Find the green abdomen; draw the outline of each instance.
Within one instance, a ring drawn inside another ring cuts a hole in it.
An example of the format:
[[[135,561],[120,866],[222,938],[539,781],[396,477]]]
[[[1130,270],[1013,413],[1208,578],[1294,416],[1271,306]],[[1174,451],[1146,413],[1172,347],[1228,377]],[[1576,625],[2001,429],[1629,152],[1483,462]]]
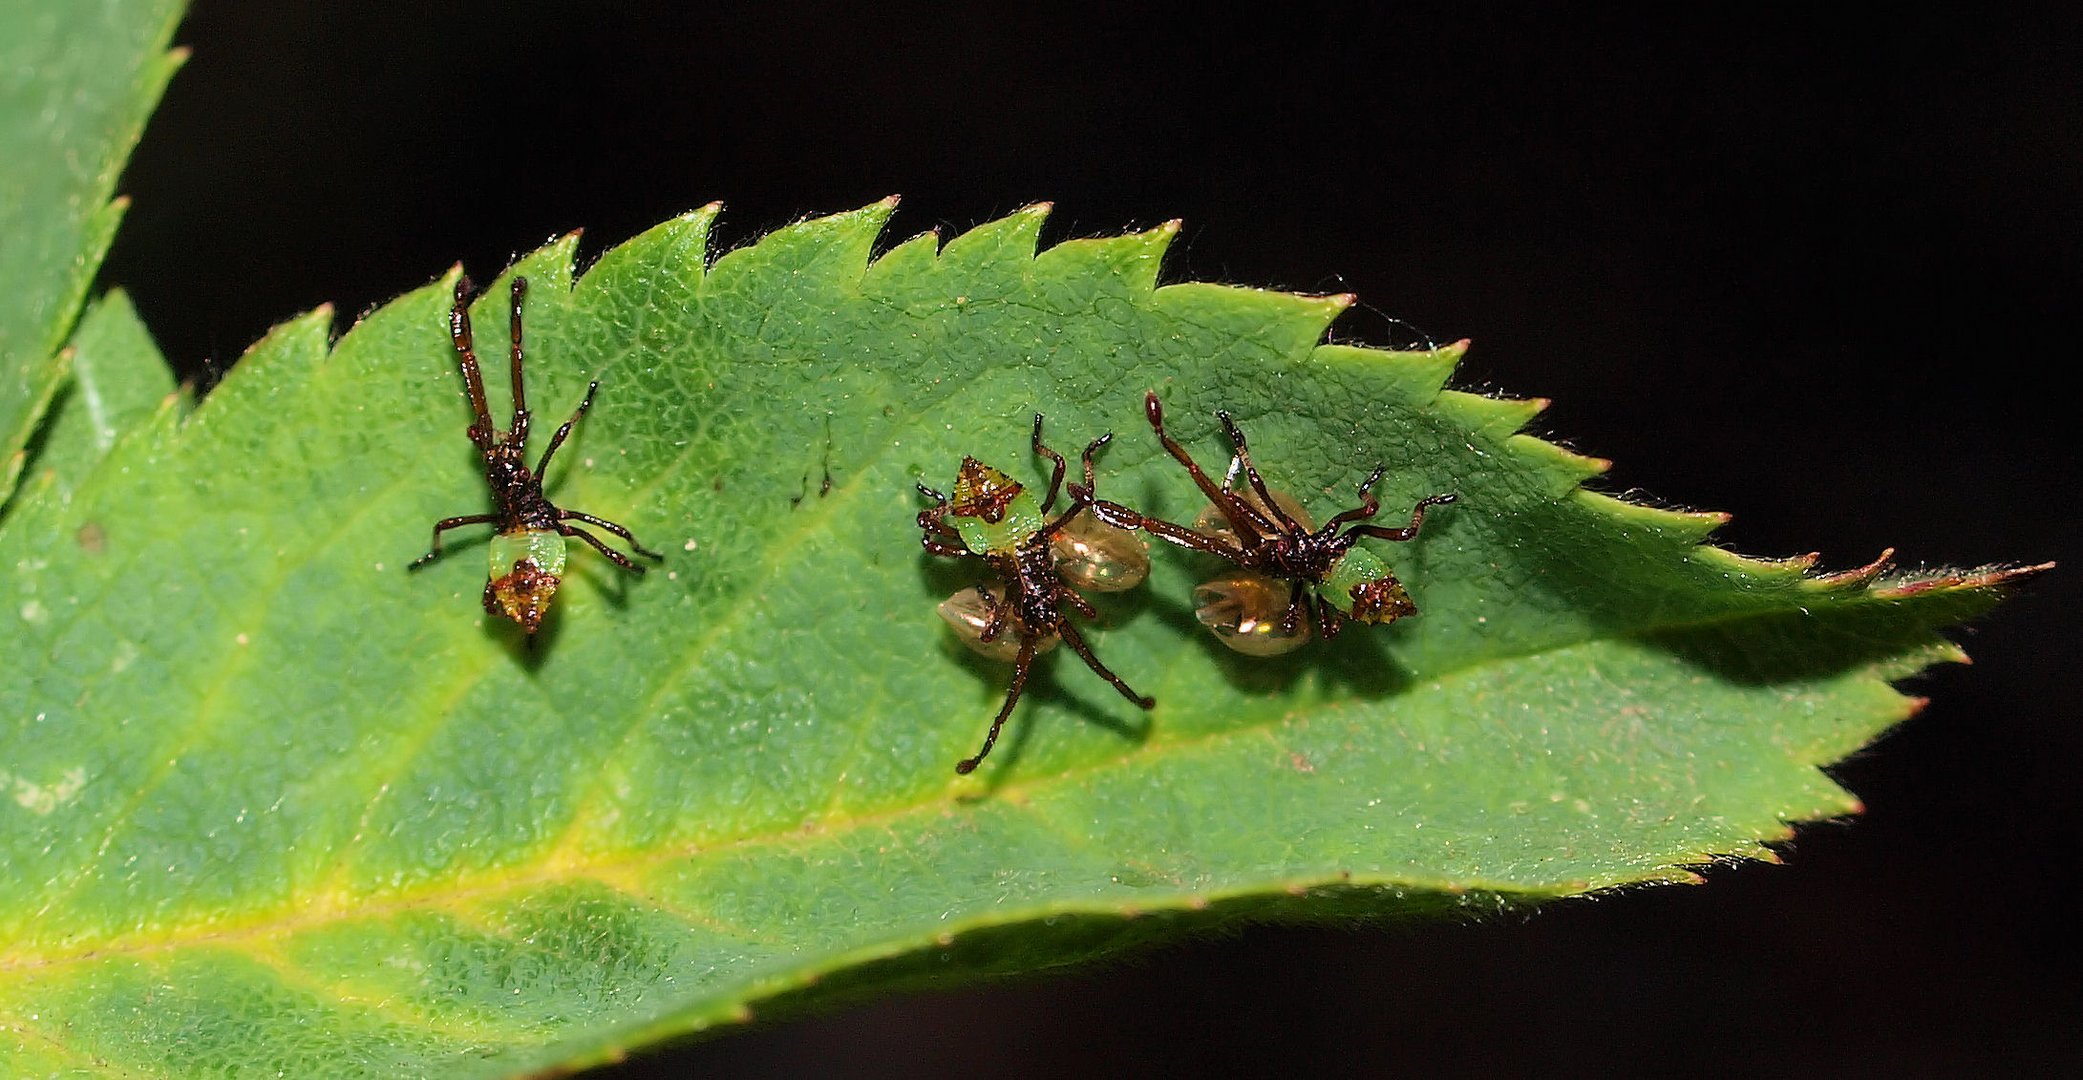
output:
[[[495,581],[511,574],[521,560],[532,560],[541,571],[553,576],[562,576],[566,562],[566,545],[562,535],[548,529],[496,534],[489,543],[490,578]]]

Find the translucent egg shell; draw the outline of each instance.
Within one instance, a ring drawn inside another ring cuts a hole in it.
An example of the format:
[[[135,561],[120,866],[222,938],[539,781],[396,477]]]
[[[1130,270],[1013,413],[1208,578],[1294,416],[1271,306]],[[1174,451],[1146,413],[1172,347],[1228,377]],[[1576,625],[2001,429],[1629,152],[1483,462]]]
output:
[[[997,601],[980,588],[970,587],[959,591],[938,605],[937,610],[953,631],[955,636],[976,653],[997,661],[1010,663],[1016,660],[1020,645],[1020,634],[1017,624],[1009,617],[1002,622],[998,634],[988,642],[982,639]],[[1059,640],[1058,635],[1053,633],[1037,642],[1035,654],[1040,655],[1055,647]]]
[[[1235,651],[1252,656],[1276,656],[1291,652],[1307,643],[1312,633],[1307,614],[1297,619],[1292,632],[1282,627],[1292,590],[1289,583],[1246,572],[1238,572],[1211,579],[1195,587],[1194,598],[1196,618],[1225,645]]]
[[[1058,575],[1074,588],[1105,592],[1123,591],[1135,587],[1147,577],[1150,565],[1147,543],[1138,534],[1106,525],[1086,510],[1074,518],[1051,540]]]

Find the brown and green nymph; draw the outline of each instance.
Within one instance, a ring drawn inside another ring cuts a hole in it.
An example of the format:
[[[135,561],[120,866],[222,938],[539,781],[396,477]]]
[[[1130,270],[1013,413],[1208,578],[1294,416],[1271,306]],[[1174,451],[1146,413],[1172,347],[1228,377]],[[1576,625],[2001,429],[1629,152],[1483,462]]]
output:
[[[489,545],[490,569],[482,600],[486,612],[516,621],[531,638],[538,631],[560,583],[566,562],[565,537],[579,537],[623,570],[642,575],[646,569],[572,522],[593,525],[627,541],[634,552],[656,560],[664,556],[642,547],[626,528],[610,521],[553,505],[543,492],[542,479],[555,453],[593,402],[600,383],[593,381],[572,417],[557,429],[532,471],[525,458],[531,415],[527,407],[524,382],[523,312],[527,279],[517,276],[512,280],[510,298],[510,373],[514,408],[508,428],[502,432],[494,428],[473,340],[468,301],[471,286],[467,278],[458,278],[448,322],[473,415],[467,434],[480,453],[494,512],[446,518],[434,524],[431,549],[407,568],[413,571],[440,556],[444,531],[469,524],[493,524],[498,528]]]
[[[1072,612],[1093,620],[1098,612],[1072,585],[1110,592],[1134,587],[1148,571],[1147,555],[1139,538],[1091,519],[1086,502],[1074,498],[1060,513],[1054,510],[1067,468],[1064,458],[1042,443],[1042,415],[1035,415],[1032,451],[1054,463],[1048,489],[1040,500],[1004,472],[965,456],[950,497],[920,483],[917,489],[935,504],[917,514],[923,549],[936,556],[984,561],[999,581],[960,591],[938,608],[959,639],[980,654],[1015,664],[1006,698],[977,753],[957,763],[956,772],[970,774],[989,753],[1020,698],[1036,657],[1063,640],[1088,667],[1141,709],[1153,708],[1154,699],[1141,695],[1098,660],[1070,618]],[[1085,482],[1070,489],[1090,491],[1093,483],[1093,455],[1112,438],[1110,433],[1092,441],[1080,456]]]
[[[1084,485],[1071,484],[1072,497],[1090,504],[1092,514],[1104,523],[1123,529],[1140,529],[1176,545],[1217,556],[1231,563],[1238,572],[1203,583],[1196,591],[1197,616],[1226,646],[1251,655],[1276,655],[1299,647],[1309,639],[1312,612],[1324,638],[1336,636],[1347,621],[1380,624],[1415,615],[1418,610],[1401,582],[1381,559],[1357,544],[1364,537],[1405,543],[1417,537],[1427,508],[1456,502],[1455,494],[1436,494],[1417,501],[1406,526],[1391,527],[1370,523],[1381,507],[1373,489],[1385,472],[1378,466],[1358,487],[1359,506],[1341,512],[1316,529],[1294,498],[1267,485],[1252,459],[1245,436],[1226,410],[1215,413],[1233,448],[1232,466],[1219,486],[1166,430],[1161,402],[1154,391],[1145,394],[1145,415],[1165,451],[1181,464],[1211,504],[1192,528],[1155,518],[1094,496],[1089,474]],[[1248,490],[1238,491],[1234,482],[1239,469],[1248,481]]]

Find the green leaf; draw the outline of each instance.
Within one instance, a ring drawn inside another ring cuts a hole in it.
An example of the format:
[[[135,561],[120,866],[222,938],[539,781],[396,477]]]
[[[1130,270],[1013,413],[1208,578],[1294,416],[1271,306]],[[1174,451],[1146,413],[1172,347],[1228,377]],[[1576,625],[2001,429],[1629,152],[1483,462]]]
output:
[[[12,492],[26,445],[66,374],[58,353],[122,215],[122,202],[110,203],[117,177],[146,119],[184,54],[166,51],[182,7],[178,0],[45,0],[0,6],[0,238],[0,391],[0,504]]]
[[[1820,772],[1913,709],[1887,682],[1958,653],[1935,630],[1985,610],[2013,573],[1809,577],[1807,561],[1755,562],[1696,544],[1722,518],[1633,506],[1576,487],[1603,467],[1517,432],[1535,407],[1441,389],[1463,346],[1405,354],[1318,343],[1347,300],[1154,281],[1173,228],[1035,250],[1041,207],[938,244],[922,235],[869,261],[890,203],[789,227],[705,265],[711,208],[669,222],[605,255],[573,286],[571,238],[527,258],[530,398],[542,432],[600,378],[600,399],[551,472],[558,502],[623,522],[670,558],[640,580],[579,549],[555,619],[531,650],[479,610],[484,549],[470,544],[410,576],[433,520],[486,505],[445,325],[449,278],[399,298],[329,344],[325,310],[272,332],[190,416],[162,409],[64,500],[44,484],[0,528],[1,763],[0,1052],[37,1070],[123,1075],[499,1076],[595,1061],[673,1034],[938,972],[1033,969],[1230,918],[1420,915],[1666,880],[1789,836],[1789,822],[1847,814],[1857,803]],[[1090,636],[1099,655],[1160,705],[1145,715],[1063,655],[1045,662],[1004,743],[975,778],[951,772],[981,737],[1008,675],[952,643],[932,607],[975,576],[919,552],[915,481],[946,485],[964,453],[1035,479],[1027,432],[1037,409],[1059,447],[1116,432],[1101,462],[1105,495],[1175,519],[1192,518],[1199,498],[1142,422],[1147,387],[1204,462],[1224,459],[1210,412],[1231,409],[1272,478],[1328,517],[1378,461],[1389,513],[1435,491],[1459,493],[1412,544],[1380,544],[1424,614],[1265,662],[1230,654],[1197,628],[1184,600],[1205,564],[1159,550],[1148,589],[1110,599]],[[480,352],[502,356],[505,292],[477,304]]]

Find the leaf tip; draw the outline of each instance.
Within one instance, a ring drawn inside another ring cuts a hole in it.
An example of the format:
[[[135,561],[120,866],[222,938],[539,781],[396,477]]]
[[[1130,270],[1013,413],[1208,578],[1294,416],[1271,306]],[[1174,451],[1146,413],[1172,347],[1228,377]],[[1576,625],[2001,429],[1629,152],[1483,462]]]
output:
[[[1041,200],[1026,205],[1015,212],[1019,214],[1044,217],[1053,212],[1055,204],[1050,200]]]
[[[2050,562],[2018,567],[1990,566],[1968,571],[1943,571],[1926,576],[1891,581],[1873,589],[1873,595],[1891,599],[1901,599],[1932,591],[1973,590],[1997,590],[2009,588],[2056,567],[2056,563]]]
[[[893,193],[878,201],[875,205],[882,207],[887,211],[892,211],[901,203],[901,195]]]

